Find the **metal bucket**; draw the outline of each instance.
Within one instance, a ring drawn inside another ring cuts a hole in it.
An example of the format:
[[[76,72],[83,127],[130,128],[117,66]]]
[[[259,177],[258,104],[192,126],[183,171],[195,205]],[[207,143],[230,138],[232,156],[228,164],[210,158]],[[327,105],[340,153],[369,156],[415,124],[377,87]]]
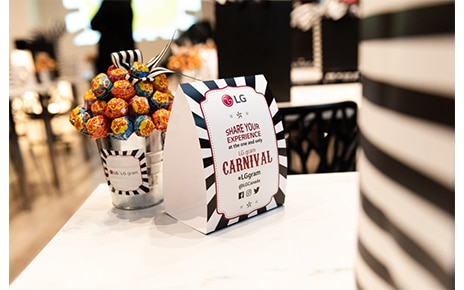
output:
[[[114,206],[120,209],[140,209],[150,207],[158,204],[163,200],[162,173],[163,152],[164,140],[164,132],[156,131],[148,137],[140,137],[135,134],[131,135],[128,140],[118,140],[111,137],[96,139],[106,180],[111,192],[111,199]]]

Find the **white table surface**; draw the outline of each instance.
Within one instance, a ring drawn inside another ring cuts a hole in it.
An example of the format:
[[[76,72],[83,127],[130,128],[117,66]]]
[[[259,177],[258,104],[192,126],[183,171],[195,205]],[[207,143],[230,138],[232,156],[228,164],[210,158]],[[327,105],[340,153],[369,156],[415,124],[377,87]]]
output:
[[[10,285],[10,289],[225,289],[356,289],[353,269],[356,252],[356,243],[359,187],[358,172],[341,173],[317,174],[288,176],[286,200],[283,206],[213,233],[205,235],[177,221],[165,214],[162,204],[148,209],[132,211],[118,210],[111,205],[107,184],[100,184],[80,208],[14,282]]]

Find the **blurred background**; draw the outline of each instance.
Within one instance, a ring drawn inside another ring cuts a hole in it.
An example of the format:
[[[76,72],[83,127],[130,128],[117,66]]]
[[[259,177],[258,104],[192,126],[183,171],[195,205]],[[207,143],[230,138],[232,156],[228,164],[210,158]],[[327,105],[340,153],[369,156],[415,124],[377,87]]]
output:
[[[105,181],[95,143],[79,133],[69,124],[68,117],[71,109],[82,102],[91,80],[98,73],[94,66],[100,33],[90,28],[90,22],[101,4],[101,0],[9,0],[9,121],[10,125],[9,154],[9,280],[13,281],[77,209],[98,184]],[[299,88],[346,84],[360,97],[359,74],[357,66],[358,18],[357,1],[290,1],[132,0],[134,42],[146,61],[157,55],[168,43],[175,31],[174,42],[161,65],[180,73],[169,76],[169,86],[174,93],[177,83],[199,79],[204,80],[258,74],[265,74],[277,102],[290,102]],[[304,99],[311,94],[303,94]]]
[[[141,51],[145,62],[156,56],[174,38],[161,64],[177,73],[169,75],[169,87],[174,93],[178,83],[259,74],[264,74],[279,105],[290,105],[341,100],[354,100],[360,109],[363,102],[361,123],[365,147],[370,139],[381,153],[387,153],[418,172],[429,176],[432,181],[446,184],[447,199],[454,202],[454,27],[453,23],[454,1],[381,1],[365,0],[364,30],[360,30],[359,0],[132,0],[133,20],[132,24],[135,47]],[[101,33],[91,28],[91,22],[103,0],[9,0],[9,7],[9,208],[9,282],[13,281],[81,205],[98,184],[105,182],[96,145],[92,140],[76,131],[67,119],[71,109],[81,103],[93,77],[98,73],[95,67]],[[378,197],[378,188],[389,189],[386,185],[367,177],[362,184],[373,185],[363,191],[365,196]],[[390,168],[377,169],[368,158],[361,158],[365,173],[398,173]],[[450,242],[453,237],[454,211],[451,203],[446,224]],[[391,108],[394,99],[406,103],[404,108]],[[417,193],[432,191],[429,196],[440,196],[439,192],[419,187]],[[441,106],[427,106],[429,96]],[[436,115],[446,120],[445,126],[435,119]],[[383,100],[382,91],[394,92]],[[443,247],[452,257],[451,251],[450,243]],[[416,27],[416,15],[424,22]],[[393,212],[398,213],[397,204],[392,203]],[[401,22],[406,14],[412,21]],[[379,21],[379,26],[370,25],[372,20]],[[375,239],[371,241],[373,249],[378,244]],[[407,24],[415,28],[409,32]],[[382,17],[391,17],[391,23]],[[434,145],[439,141],[442,147]],[[412,122],[404,122],[405,117]]]

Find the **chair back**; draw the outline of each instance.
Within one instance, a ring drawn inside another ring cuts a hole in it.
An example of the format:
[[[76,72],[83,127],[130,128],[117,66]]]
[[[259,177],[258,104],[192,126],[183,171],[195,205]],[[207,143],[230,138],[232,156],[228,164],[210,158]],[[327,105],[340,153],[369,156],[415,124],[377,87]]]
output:
[[[303,106],[287,107],[281,107],[279,110],[282,120],[287,147],[288,174],[322,173],[352,171],[356,170],[356,153],[358,145],[357,104],[352,101],[344,101],[342,102]]]

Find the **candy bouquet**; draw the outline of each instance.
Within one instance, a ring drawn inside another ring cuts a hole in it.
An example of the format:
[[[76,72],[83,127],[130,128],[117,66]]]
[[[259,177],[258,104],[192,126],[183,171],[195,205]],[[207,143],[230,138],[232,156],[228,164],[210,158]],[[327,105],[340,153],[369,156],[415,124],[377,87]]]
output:
[[[142,137],[147,137],[156,130],[165,131],[167,126],[174,97],[168,87],[169,83],[166,74],[173,71],[156,66],[163,56],[161,54],[146,64],[141,61],[142,57],[139,50],[117,52],[112,54],[113,63],[106,72],[100,72],[91,81],[91,87],[83,96],[83,103],[76,106],[69,115],[69,121],[78,131],[89,136],[94,139],[109,137],[121,140],[126,140],[133,134]]]
[[[162,52],[146,64],[142,60],[142,56],[139,50],[124,51],[116,52],[111,55],[113,64],[104,72],[98,73],[91,81],[91,88],[84,93],[83,103],[76,106],[69,114],[69,120],[75,129],[95,140],[99,151],[104,173],[111,192],[112,203],[116,208],[125,209],[139,209],[149,207],[159,203],[163,200],[162,187],[162,168],[164,144],[164,135],[167,127],[174,97],[168,87],[169,83],[166,73],[175,73],[168,69],[157,66],[168,49],[169,43]]]

